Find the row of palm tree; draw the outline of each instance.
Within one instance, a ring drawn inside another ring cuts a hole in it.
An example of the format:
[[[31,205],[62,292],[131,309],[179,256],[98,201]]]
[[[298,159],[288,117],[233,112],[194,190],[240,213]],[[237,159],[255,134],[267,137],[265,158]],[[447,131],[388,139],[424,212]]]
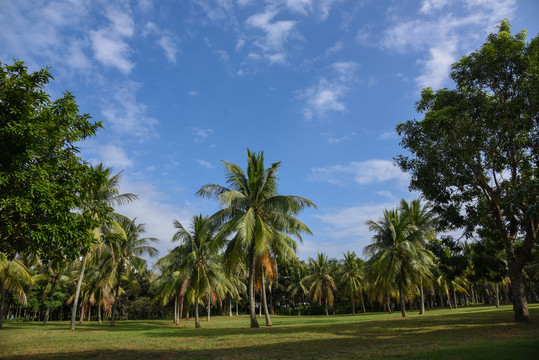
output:
[[[418,200],[407,202],[403,200],[396,209],[385,210],[380,220],[368,220],[367,225],[373,234],[372,243],[364,249],[365,261],[352,252],[346,252],[341,260],[329,259],[323,252],[305,262],[296,258],[297,240],[302,241],[302,234],[311,234],[310,229],[296,217],[303,210],[316,205],[304,197],[278,194],[278,162],[265,169],[263,153],[247,151],[247,167],[245,172],[236,164],[225,162],[226,186],[212,184],[204,185],[196,194],[218,200],[221,209],[211,216],[195,215],[188,227],[175,220],[176,231],[171,240],[179,244],[156,263],[152,272],[141,255],[156,256],[158,251],[149,244],[158,240],[142,237],[144,226],[115,212],[114,207],[137,199],[136,194],[119,194],[120,173],[113,175],[111,169],[100,166],[92,167],[95,177],[87,185],[82,210],[97,221],[98,227],[90,229],[95,240],[89,249],[81,249],[81,260],[71,263],[61,260],[42,265],[28,253],[8,261],[0,252],[0,280],[2,299],[0,328],[3,320],[5,294],[9,289],[24,303],[25,291],[33,283],[43,283],[43,296],[47,295],[44,323],[49,319],[55,289],[59,286],[71,295],[65,300],[72,307],[70,328],[74,330],[77,312],[81,321],[96,308],[99,322],[106,315],[114,326],[121,295],[136,296],[145,285],[145,293],[165,307],[173,301],[174,323],[193,311],[196,326],[200,327],[199,306],[205,302],[209,321],[212,304],[224,308],[232,315],[232,303],[247,305],[251,327],[259,327],[256,311],[257,293],[259,301],[259,317],[263,309],[267,327],[272,325],[270,315],[278,307],[291,311],[296,307],[298,315],[316,303],[322,306],[326,315],[335,310],[335,303],[350,305],[353,314],[358,304],[365,313],[366,303],[391,312],[398,300],[402,316],[406,316],[406,304],[418,304],[420,314],[433,305],[435,293],[440,297],[439,305],[457,306],[457,292],[466,301],[478,302],[477,294],[491,293],[490,284],[495,284],[496,295],[506,279],[499,270],[493,275],[474,266],[474,243],[452,248],[439,239],[436,232],[437,220],[430,204],[423,204]],[[537,281],[538,274],[533,265],[529,267],[532,280]],[[503,263],[503,254],[494,254],[499,259]],[[455,265],[455,259],[463,261]]]

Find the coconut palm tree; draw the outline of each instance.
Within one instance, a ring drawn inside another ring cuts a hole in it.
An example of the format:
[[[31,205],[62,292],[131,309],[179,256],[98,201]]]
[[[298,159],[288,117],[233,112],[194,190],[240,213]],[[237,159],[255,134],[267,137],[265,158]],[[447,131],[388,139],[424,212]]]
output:
[[[172,241],[180,241],[180,245],[178,251],[184,254],[178,270],[187,275],[187,284],[186,297],[194,304],[195,316],[195,327],[200,328],[199,311],[199,304],[206,298],[208,302],[223,298],[229,288],[229,283],[223,270],[221,259],[218,254],[218,250],[222,247],[223,241],[217,234],[218,224],[211,221],[207,216],[197,215],[193,217],[189,231],[177,220],[174,221],[174,225],[177,230],[173,237]]]
[[[333,304],[335,292],[338,290],[334,279],[330,271],[330,264],[327,255],[318,252],[317,259],[309,258],[309,262],[310,274],[305,277],[304,281],[311,284],[309,291],[309,295],[321,305],[324,300],[325,308],[325,315],[329,316],[328,305],[332,306]]]
[[[100,164],[95,167],[90,166],[91,174],[90,180],[84,185],[85,191],[83,198],[82,210],[98,221],[101,226],[90,230],[94,236],[95,240],[95,244],[92,250],[97,251],[102,244],[101,233],[108,227],[112,225],[114,221],[112,217],[114,210],[111,206],[118,205],[122,205],[138,199],[137,195],[130,193],[120,194],[118,189],[120,182],[121,172],[112,176],[112,170],[103,166],[103,164]],[[72,307],[70,329],[74,331],[75,327],[76,315],[81,287],[88,258],[91,253],[87,252],[81,257],[81,269],[78,280]]]
[[[146,267],[146,261],[138,256],[145,255],[152,257],[158,255],[158,250],[148,244],[152,242],[157,243],[159,240],[155,238],[141,238],[140,236],[145,232],[145,228],[144,224],[136,224],[135,221],[118,214],[114,214],[113,218],[123,231],[115,234],[115,240],[110,242],[110,246],[113,251],[108,261],[112,269],[109,278],[116,287],[115,296],[111,318],[111,326],[114,326],[116,312],[122,276],[130,272],[142,272]]]
[[[437,217],[432,208],[431,204],[427,202],[426,204],[422,205],[419,199],[414,200],[409,203],[403,199],[400,204],[399,210],[408,221],[412,227],[410,238],[416,242],[418,247],[425,248],[428,241],[431,241],[435,239],[436,235],[435,226],[436,228]],[[424,314],[425,310],[424,305],[424,294],[423,285],[426,279],[419,274],[418,278],[420,293],[420,315]],[[426,252],[420,252],[420,255],[426,256],[431,255]],[[429,262],[429,259],[423,259],[428,262]]]
[[[300,305],[298,315],[301,315],[302,304],[305,302],[305,297],[309,291],[309,287],[305,279],[306,279],[307,272],[306,265],[302,262],[299,261],[294,263],[290,267],[291,272],[287,279],[288,281],[287,291],[289,292],[290,299],[294,299],[299,298]]]
[[[341,268],[340,281],[341,279],[341,292],[343,295],[348,296],[352,305],[352,313],[355,314],[355,308],[356,298],[363,295],[363,288],[362,283],[364,275],[361,270],[362,270],[361,264],[362,260],[358,258],[355,252],[350,253],[349,250],[347,253],[343,253],[344,257],[340,262]],[[363,312],[365,312],[364,304],[362,299]]]
[[[49,293],[49,297],[43,323],[45,325],[49,318],[54,294],[57,284],[67,284],[71,279],[69,272],[70,270],[65,260],[63,259],[55,259],[49,263],[41,266],[39,269],[39,273],[32,277],[33,282],[42,283],[46,283],[44,294]]]
[[[256,154],[247,149],[248,164],[246,174],[238,165],[224,161],[226,169],[226,180],[228,187],[212,184],[204,185],[196,194],[205,197],[215,197],[220,203],[222,209],[213,216],[215,220],[225,224],[222,231],[228,234],[235,233],[234,238],[228,243],[225,253],[225,261],[229,264],[234,264],[240,261],[248,263],[249,273],[248,290],[251,327],[259,327],[256,317],[254,291],[256,267],[257,262],[271,251],[275,254],[282,253],[289,257],[295,257],[296,242],[291,236],[297,237],[301,242],[301,233],[311,233],[308,227],[295,217],[306,207],[315,207],[313,202],[303,197],[287,195],[279,195],[277,191],[277,172],[281,162],[274,163],[268,168],[264,168],[264,159],[263,152]]]
[[[26,302],[26,295],[24,289],[25,285],[29,285],[32,283],[32,279],[27,268],[21,260],[17,257],[11,260],[8,259],[4,254],[0,252],[0,289],[1,293],[0,308],[0,329],[4,328],[3,327],[5,294],[7,290],[15,291],[19,300],[20,298],[25,305]]]
[[[396,209],[394,210],[385,210],[382,218],[377,222],[370,220],[367,223],[370,231],[374,232],[373,243],[369,245],[365,248],[364,252],[372,256],[372,265],[380,277],[384,278],[383,283],[391,286],[393,284],[398,286],[402,317],[406,317],[405,300],[405,286],[410,283],[412,276],[422,273],[424,277],[432,275],[428,266],[432,263],[432,259],[427,251],[416,242],[413,235],[415,230],[405,216]]]

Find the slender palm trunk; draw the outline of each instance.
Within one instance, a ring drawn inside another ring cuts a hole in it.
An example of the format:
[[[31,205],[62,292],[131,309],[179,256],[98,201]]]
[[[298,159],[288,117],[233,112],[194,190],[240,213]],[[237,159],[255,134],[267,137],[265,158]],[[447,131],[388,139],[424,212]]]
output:
[[[420,280],[420,303],[421,301],[420,308],[420,315],[422,315],[425,313],[425,309],[424,302],[425,302],[424,297],[424,292],[422,280]]]
[[[328,316],[329,315],[328,310],[328,304],[327,295],[325,298],[325,316]]]
[[[179,324],[179,320],[181,320],[183,314],[184,300],[184,295],[182,294],[178,294],[179,298],[179,309],[178,322]]]
[[[266,323],[266,326],[272,326],[272,324],[268,310],[268,308],[266,298],[265,279],[264,269],[262,269],[261,275],[262,295],[262,303],[264,307],[264,311]]]
[[[174,307],[174,324],[177,325],[178,325],[178,296],[175,296]]]
[[[56,279],[57,279],[55,275],[52,279],[51,286],[50,294],[49,298],[45,315],[43,323],[45,326],[49,318],[50,312],[51,307],[55,289]]]
[[[98,321],[100,325],[102,323],[101,312],[102,294],[102,288],[100,288],[99,292],[98,309],[97,308],[98,314]]]
[[[499,289],[498,284],[497,282],[495,286],[496,292],[496,306],[498,309],[500,305],[499,296]]]
[[[76,315],[80,293],[82,282],[84,276],[85,268],[87,260],[88,255],[86,254],[85,253],[82,260],[81,269],[76,289],[75,296],[72,307],[70,328],[71,330],[75,330]]]
[[[212,295],[208,294],[208,300],[207,315],[207,319],[208,323],[210,321],[211,307],[211,296]]]
[[[446,293],[447,297],[448,303],[451,310],[453,309],[450,296],[449,290],[448,289]]]
[[[111,318],[111,322],[110,326],[113,327],[115,322],[116,309],[118,304],[120,286],[121,272],[122,265],[121,261],[118,265],[118,271],[116,288],[114,304],[113,305]]]
[[[198,299],[195,299],[194,309],[195,315],[195,326],[196,328],[200,328],[201,327],[199,318]]]
[[[352,314],[355,314],[355,301],[353,293],[352,293],[351,297],[352,309]]]
[[[258,322],[256,318],[255,297],[254,287],[255,277],[255,263],[256,259],[254,249],[254,245],[251,245],[250,254],[251,258],[249,268],[249,282],[248,286],[249,298],[249,308],[251,324],[251,328],[259,328]]]
[[[399,291],[400,299],[401,311],[402,317],[406,317],[406,313],[404,297],[404,281],[402,273],[402,271],[399,275]]]
[[[4,307],[5,295],[7,288],[8,287],[3,284],[2,285],[2,290],[0,308],[0,329],[4,328],[3,327],[4,315]]]
[[[457,299],[456,292],[455,288],[453,286],[453,297],[454,301],[455,309],[458,309]]]

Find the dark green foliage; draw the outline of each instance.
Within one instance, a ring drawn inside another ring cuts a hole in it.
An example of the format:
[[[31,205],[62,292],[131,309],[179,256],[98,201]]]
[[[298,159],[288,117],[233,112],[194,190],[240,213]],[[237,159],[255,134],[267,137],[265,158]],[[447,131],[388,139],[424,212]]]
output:
[[[412,175],[410,189],[421,191],[426,198],[433,203],[447,225],[464,228],[468,236],[483,231],[495,232],[491,239],[505,250],[511,282],[516,321],[529,320],[522,278],[522,270],[528,261],[532,247],[536,241],[539,222],[538,200],[539,192],[539,36],[526,43],[526,32],[511,34],[509,22],[501,21],[498,34],[490,34],[483,46],[453,65],[450,77],[457,84],[454,90],[444,89],[436,91],[425,88],[416,109],[426,115],[422,121],[408,121],[397,126],[398,133],[403,136],[401,145],[412,153],[411,157],[401,155],[396,158],[397,164]]]
[[[92,238],[87,229],[95,227],[92,220],[74,211],[81,203],[82,192],[81,184],[88,175],[87,167],[77,155],[78,149],[75,143],[95,134],[101,122],[91,122],[88,114],[80,114],[74,96],[67,91],[62,98],[52,101],[44,89],[52,77],[48,68],[30,74],[22,62],[15,61],[13,65],[0,64],[0,224],[0,250],[12,258],[17,252],[35,252],[43,259],[66,256],[72,259],[87,250]]]

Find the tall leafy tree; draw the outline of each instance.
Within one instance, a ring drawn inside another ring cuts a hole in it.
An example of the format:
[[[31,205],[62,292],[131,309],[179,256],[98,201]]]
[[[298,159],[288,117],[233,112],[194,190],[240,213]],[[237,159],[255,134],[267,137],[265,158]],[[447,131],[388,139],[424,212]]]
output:
[[[271,250],[275,255],[279,253],[287,257],[295,257],[296,241],[290,236],[297,237],[301,242],[301,233],[311,234],[309,228],[295,217],[306,207],[315,207],[314,203],[306,198],[290,195],[279,195],[277,189],[277,172],[281,162],[271,164],[270,168],[265,168],[263,152],[257,154],[247,149],[247,169],[245,173],[239,165],[223,161],[226,169],[226,180],[228,187],[212,184],[204,185],[196,194],[206,197],[215,197],[219,202],[222,209],[213,216],[215,220],[224,223],[223,233],[236,233],[227,246],[225,254],[227,263],[234,264],[239,261],[244,261],[248,264],[249,270],[248,292],[251,327],[259,327],[255,310],[255,292],[254,292],[256,265],[259,259],[267,255]]]
[[[94,226],[95,220],[81,212],[72,211],[80,206],[83,194],[82,184],[88,175],[88,168],[77,155],[79,150],[74,144],[94,135],[101,126],[101,122],[91,122],[89,114],[80,114],[73,95],[68,92],[53,102],[45,91],[46,86],[52,78],[49,67],[29,74],[23,62],[14,61],[13,65],[0,64],[0,224],[0,247],[6,256],[12,258],[18,253],[36,253],[43,259],[67,257],[71,259],[78,257],[80,252],[88,249],[93,239],[86,229]]]
[[[436,91],[426,87],[417,103],[417,110],[425,114],[422,121],[408,121],[397,126],[397,131],[402,137],[401,145],[411,152],[411,156],[397,156],[396,161],[402,169],[411,173],[411,189],[421,191],[448,223],[456,227],[464,227],[468,235],[485,226],[484,219],[489,216],[495,221],[496,241],[504,245],[512,290],[514,318],[517,322],[530,320],[524,288],[522,271],[528,261],[539,230],[539,210],[537,203],[539,190],[539,35],[527,43],[524,31],[512,35],[508,20],[500,22],[498,33],[490,34],[482,47],[453,64],[450,76],[455,83],[455,89],[443,89]]]

